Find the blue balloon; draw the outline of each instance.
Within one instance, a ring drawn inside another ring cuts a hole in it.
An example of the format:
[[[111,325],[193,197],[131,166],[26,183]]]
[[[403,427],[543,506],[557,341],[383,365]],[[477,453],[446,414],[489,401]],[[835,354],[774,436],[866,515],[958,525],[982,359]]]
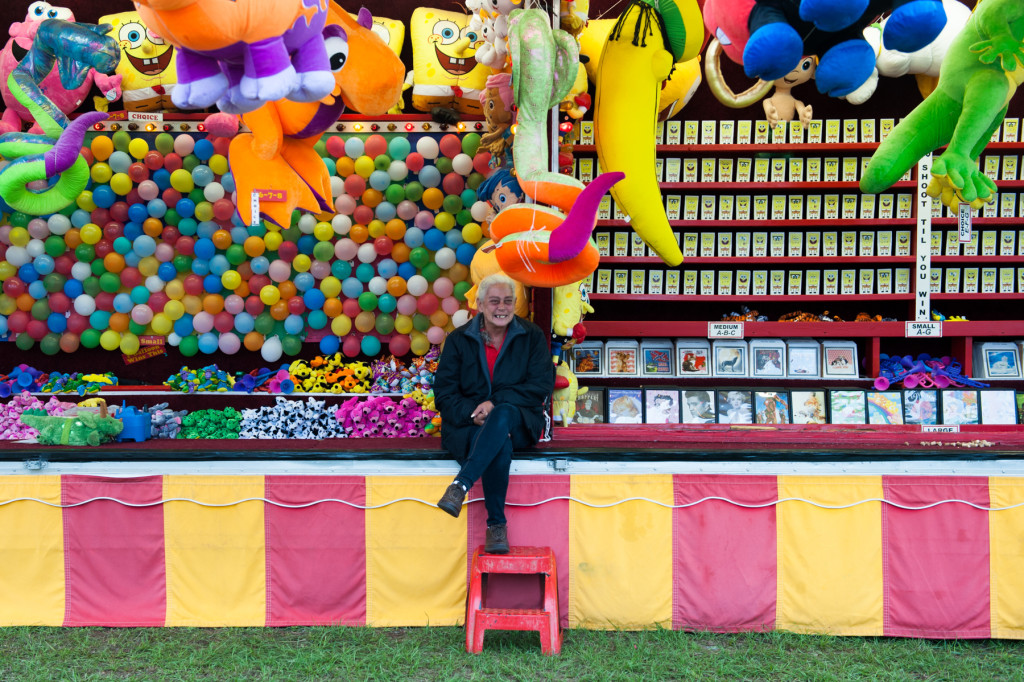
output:
[[[346,261],[336,260],[331,264],[331,272],[333,276],[341,280],[351,276],[352,268],[352,264]]]
[[[144,233],[140,222],[129,222],[125,224],[123,231],[123,237],[132,241]]]
[[[397,274],[398,270],[398,265],[392,258],[386,258],[377,263],[377,271],[379,275],[387,279],[389,279]]]
[[[163,282],[168,282],[176,278],[177,272],[172,262],[163,262],[158,267],[157,275]]]
[[[220,276],[209,274],[203,279],[203,286],[205,291],[212,294],[219,294],[223,288]]]
[[[233,226],[230,231],[233,244],[242,244],[250,236],[248,231],[245,227],[239,226]]]
[[[206,138],[201,138],[196,140],[194,147],[193,152],[200,160],[205,161],[209,160],[215,152],[213,143]]]
[[[207,260],[195,258],[191,263],[190,266],[193,273],[200,276],[207,276],[210,272],[209,261]]]
[[[156,242],[154,238],[146,234],[142,234],[134,239],[132,243],[132,250],[142,257],[152,256],[155,251],[156,247]]]
[[[77,209],[71,214],[70,218],[72,225],[77,228],[80,228],[87,224],[91,223],[91,213],[82,209]]]
[[[254,330],[254,318],[247,312],[244,311],[234,316],[234,324],[235,328],[239,333],[246,334]]]
[[[305,292],[315,287],[315,278],[308,272],[303,272],[295,275],[292,281],[298,291]]]
[[[129,313],[135,305],[132,300],[130,295],[127,293],[118,293],[113,300],[113,307],[116,312],[121,313]]]
[[[367,283],[376,275],[376,271],[372,264],[366,263],[361,263],[356,269],[355,275],[358,280],[363,283]]]
[[[133,304],[137,305],[147,303],[152,293],[144,286],[140,285],[133,288],[129,295]]]
[[[456,248],[456,258],[459,263],[469,266],[476,252],[476,246],[466,243],[464,243]]]
[[[423,245],[430,251],[437,251],[445,246],[445,233],[436,228],[430,228],[424,235]]]
[[[183,197],[177,201],[175,205],[175,211],[183,218],[190,218],[194,217],[196,205],[194,201],[187,197]]]
[[[194,247],[194,253],[197,259],[208,260],[214,257],[217,251],[216,247],[211,239],[204,237],[196,240]]]
[[[254,258],[250,262],[250,268],[254,274],[262,275],[266,274],[269,270],[270,261],[266,257],[261,255]]]
[[[233,174],[229,172],[222,176],[220,182],[226,193],[228,195],[236,191],[236,187],[234,179]]]
[[[410,249],[416,248],[423,245],[424,232],[420,228],[414,227],[409,227],[404,235],[403,240]]]
[[[26,263],[18,268],[18,277],[27,284],[34,282],[39,279],[40,275],[39,273],[31,263]]]
[[[391,182],[391,179],[387,172],[382,170],[374,170],[367,181],[370,187],[378,191],[382,192],[387,189]]]
[[[378,297],[378,309],[383,313],[391,313],[397,308],[397,301],[394,296],[388,293],[384,293]]]
[[[338,351],[340,347],[340,338],[329,334],[320,340],[319,349],[321,354],[328,355],[332,355]]]
[[[51,313],[47,319],[47,326],[50,332],[57,333],[63,333],[67,328],[67,319],[63,314],[57,313]]]
[[[170,180],[170,172],[163,168],[157,170],[151,175],[151,179],[157,184],[161,192],[171,187]]]
[[[284,319],[284,328],[286,333],[296,335],[302,332],[305,323],[302,317],[298,315],[290,315]]]
[[[0,338],[6,335],[8,331],[8,326],[7,317],[0,315]]]
[[[342,281],[342,293],[349,298],[357,298],[364,290],[363,283],[353,277],[349,277]]]
[[[426,188],[431,188],[438,187],[441,183],[441,173],[434,165],[427,165],[422,168],[418,174],[418,181]]]
[[[201,238],[210,239],[215,232],[221,229],[220,225],[213,221],[201,221],[197,227],[197,236]]]
[[[224,254],[218,254],[209,260],[211,274],[219,277],[232,268],[231,265]]]
[[[311,288],[304,292],[303,298],[304,303],[309,310],[318,310],[322,308],[326,299],[325,295],[317,288]]]
[[[296,244],[300,253],[307,255],[311,255],[318,240],[312,235],[308,234],[304,234],[297,240]]]
[[[197,232],[198,224],[196,220],[190,217],[186,218],[181,218],[177,227],[180,234],[184,236],[194,236]]]
[[[53,258],[49,255],[44,253],[38,256],[33,260],[32,265],[37,273],[44,276],[53,272],[55,268],[55,263]]]
[[[133,160],[126,152],[118,150],[113,152],[108,159],[107,162],[111,169],[116,173],[127,173],[128,170],[133,162]]]
[[[63,289],[64,294],[71,299],[76,298],[84,292],[84,288],[81,281],[71,278],[69,278],[65,283]]]
[[[117,194],[107,185],[100,185],[93,189],[93,193],[92,198],[97,207],[104,208],[110,208],[117,200]]]
[[[132,251],[133,245],[132,241],[123,236],[116,238],[113,243],[113,250],[120,255],[124,255]]]
[[[175,334],[181,337],[190,336],[193,332],[193,316],[189,314],[186,314],[174,322],[173,330]]]
[[[92,328],[98,330],[104,330],[108,328],[111,312],[96,310],[89,317],[89,323]]]
[[[140,223],[144,222],[150,216],[146,205],[141,203],[135,203],[129,206],[128,215],[129,220],[133,222]]]
[[[168,208],[165,202],[159,198],[154,198],[148,202],[146,206],[149,217],[158,218],[163,218],[167,212]]]
[[[313,310],[308,313],[306,323],[308,327],[314,330],[320,330],[327,326],[329,320],[325,312],[321,310]]]
[[[464,240],[462,236],[461,230],[453,229],[445,233],[445,245],[451,249],[455,249],[460,245],[464,243]]]
[[[345,142],[344,148],[346,156],[354,160],[363,155],[365,148],[364,142],[360,137],[350,136]]]
[[[398,276],[399,276],[406,280],[417,274],[417,268],[409,262],[407,261],[399,265],[398,272]]]
[[[191,173],[194,184],[198,187],[204,187],[213,182],[215,176],[212,170],[207,165],[199,165],[192,169]]]
[[[378,219],[385,222],[389,221],[395,218],[397,214],[397,209],[394,204],[383,200],[374,210],[375,216]]]
[[[44,284],[42,280],[38,280],[28,285],[27,292],[33,299],[41,300],[47,297],[47,292]]]
[[[124,254],[124,258],[126,266],[131,267],[137,267],[141,261],[142,257],[133,251],[130,251],[126,254]]]
[[[198,345],[201,352],[205,354],[212,354],[218,350],[218,335],[212,332],[208,332],[199,335]]]

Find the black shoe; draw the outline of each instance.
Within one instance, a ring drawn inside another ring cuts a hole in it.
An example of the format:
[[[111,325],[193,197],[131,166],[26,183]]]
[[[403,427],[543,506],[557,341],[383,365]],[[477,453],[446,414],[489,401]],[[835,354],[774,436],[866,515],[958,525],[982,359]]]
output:
[[[458,483],[451,483],[436,506],[457,519],[460,514],[462,505],[466,495],[466,491]]]
[[[488,527],[486,532],[485,553],[490,554],[508,554],[510,550],[507,535],[507,526],[503,524]]]

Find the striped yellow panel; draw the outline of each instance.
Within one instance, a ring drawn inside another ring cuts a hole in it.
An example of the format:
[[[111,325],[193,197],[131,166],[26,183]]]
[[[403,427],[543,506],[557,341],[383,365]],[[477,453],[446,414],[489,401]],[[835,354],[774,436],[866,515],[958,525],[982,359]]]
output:
[[[802,501],[780,502],[777,508],[778,589],[776,623],[778,628],[798,632],[867,636],[883,634],[883,586],[881,502],[866,502],[844,509],[827,509]],[[781,476],[779,480],[779,499],[800,498],[829,506],[839,506],[883,497],[881,477]]]
[[[61,484],[59,476],[0,476],[0,595],[0,626],[21,625],[63,626],[65,614],[65,570],[62,508],[28,500],[3,504],[11,499],[31,498],[57,505],[61,504]]]
[[[367,506],[388,505],[377,509],[368,510],[366,516],[367,624],[373,626],[394,626],[459,625],[464,622],[467,572],[467,512],[465,508],[457,520],[434,506],[452,480],[451,476],[384,477],[372,476],[366,478]],[[394,502],[403,498],[414,498],[427,503],[410,500]]]
[[[989,512],[990,542],[991,636],[995,638],[1024,639],[1024,574],[1021,568],[1024,564],[1024,505],[1013,509]],[[998,508],[1024,504],[1024,478],[992,477],[989,482],[990,507]]]
[[[264,478],[260,476],[165,476],[163,490],[166,499],[182,498],[216,506],[206,506],[189,501],[168,502],[164,508],[168,626],[263,626],[266,622],[266,562],[264,512]]]
[[[672,528],[673,480],[671,475],[594,475],[571,477],[571,487],[569,547],[570,575],[568,612],[570,626],[597,629],[641,629],[659,625],[670,629],[672,624]],[[634,497],[648,499],[630,501],[599,509],[588,505],[607,505]]]

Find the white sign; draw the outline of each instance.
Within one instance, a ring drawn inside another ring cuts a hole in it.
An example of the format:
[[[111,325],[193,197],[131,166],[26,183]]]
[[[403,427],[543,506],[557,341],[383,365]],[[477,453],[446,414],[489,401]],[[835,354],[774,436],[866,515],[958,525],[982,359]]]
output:
[[[251,193],[251,213],[250,226],[258,226],[260,223],[260,194],[259,190],[256,190]]]
[[[163,113],[143,112],[128,112],[127,116],[129,122],[158,123],[163,121]]]
[[[922,432],[935,433],[960,433],[959,425],[921,425]]]
[[[942,322],[912,322],[908,321],[906,324],[906,331],[905,335],[907,338],[914,337],[919,337],[938,338],[942,337]]]
[[[708,333],[707,338],[712,339],[722,338],[723,339],[744,339],[744,322],[738,322],[722,323],[708,322]]]
[[[964,243],[969,243],[972,238],[972,223],[971,206],[967,203],[960,203],[958,211],[958,220],[959,242]]]
[[[930,179],[932,163],[932,155],[928,154],[919,161],[917,169],[917,195],[916,199],[917,211],[916,215],[917,241],[915,272],[915,319],[919,321],[930,321],[931,263],[931,206],[932,198],[926,193]]]

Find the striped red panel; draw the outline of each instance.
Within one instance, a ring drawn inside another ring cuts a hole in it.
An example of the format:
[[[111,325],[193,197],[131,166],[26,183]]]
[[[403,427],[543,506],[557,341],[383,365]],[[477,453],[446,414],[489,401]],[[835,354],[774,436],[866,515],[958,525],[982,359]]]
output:
[[[984,507],[989,505],[988,479],[983,477],[885,476],[883,480],[884,498],[893,504],[883,505],[884,635],[891,636],[962,638],[986,638],[990,636],[990,561],[988,513],[961,502],[949,502],[925,509],[911,510],[898,507],[923,507],[944,500],[962,500]]]
[[[534,506],[512,506],[517,505],[531,505],[555,497],[568,497],[570,493],[570,476],[512,476],[506,500],[506,514],[510,544],[546,547],[551,547],[555,552],[558,577],[560,618],[563,628],[568,626],[569,566],[569,501],[557,500]],[[537,608],[542,598],[542,586],[538,579],[507,575],[489,576],[484,599],[487,606],[497,608]],[[478,482],[470,491],[469,500],[479,500],[468,505],[468,562],[472,561],[473,550],[485,543],[487,514],[482,499],[482,485]]]
[[[768,630],[774,628],[777,591],[776,515],[774,503],[778,498],[777,478],[773,476],[724,476],[676,475],[673,480],[675,505],[689,504],[705,498],[718,497],[749,505],[771,505],[753,510],[720,500],[708,500],[692,506],[675,509],[673,515],[673,627],[677,629],[696,628],[722,632]]]
[[[366,505],[365,481],[364,477],[266,476],[266,498],[275,504],[267,504],[265,510],[267,566],[267,625],[275,626],[338,624],[345,625],[366,625],[366,560],[364,510],[339,502],[322,502],[311,507],[290,508],[277,505],[307,505],[318,500],[343,500],[356,505]]]
[[[107,500],[99,500],[63,509],[65,545],[66,601],[65,626],[164,626],[166,619],[166,588],[163,505],[159,503],[163,494],[162,476],[154,476],[129,479],[66,475],[62,479],[62,504],[73,505],[95,498],[108,497],[128,504]],[[127,505],[153,505],[137,507]]]

